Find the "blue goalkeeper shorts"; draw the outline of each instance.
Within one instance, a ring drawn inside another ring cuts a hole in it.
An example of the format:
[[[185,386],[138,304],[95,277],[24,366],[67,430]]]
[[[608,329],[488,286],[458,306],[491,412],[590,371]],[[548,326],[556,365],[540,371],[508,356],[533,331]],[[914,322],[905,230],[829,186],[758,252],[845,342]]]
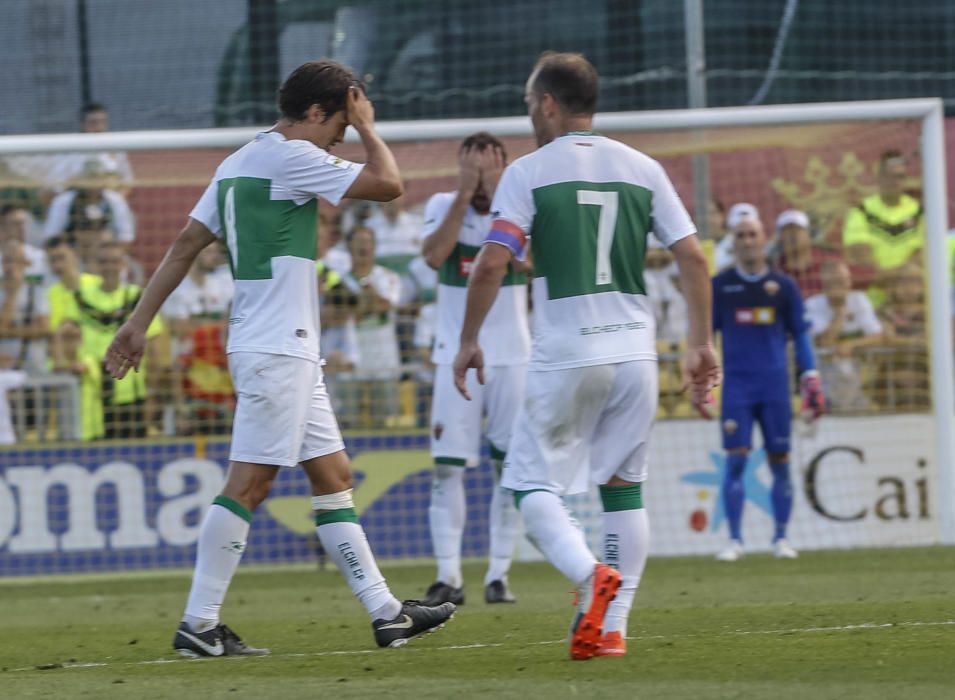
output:
[[[724,449],[752,448],[752,435],[754,422],[759,424],[765,449],[769,454],[786,453],[790,452],[791,436],[792,408],[786,377],[739,377],[727,374],[723,386],[721,416],[721,427]]]

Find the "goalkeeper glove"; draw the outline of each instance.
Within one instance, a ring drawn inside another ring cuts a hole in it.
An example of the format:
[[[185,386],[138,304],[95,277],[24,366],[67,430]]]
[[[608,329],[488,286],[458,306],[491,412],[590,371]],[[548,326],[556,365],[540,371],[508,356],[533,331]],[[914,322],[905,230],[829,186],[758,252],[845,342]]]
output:
[[[820,417],[825,410],[826,400],[823,391],[819,374],[817,370],[808,370],[801,375],[800,384],[802,403],[801,414],[805,422],[811,422]]]

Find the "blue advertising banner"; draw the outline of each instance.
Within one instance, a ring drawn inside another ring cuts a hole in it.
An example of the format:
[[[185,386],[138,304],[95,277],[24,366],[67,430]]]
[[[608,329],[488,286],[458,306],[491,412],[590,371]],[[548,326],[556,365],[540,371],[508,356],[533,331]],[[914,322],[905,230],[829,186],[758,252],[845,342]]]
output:
[[[192,566],[201,516],[221,488],[228,462],[228,440],[190,440],[15,449],[0,451],[0,576],[143,569]],[[430,458],[426,433],[346,437],[347,448],[354,462],[356,506],[375,553],[382,559],[432,556],[427,512],[430,498]],[[314,561],[319,552],[311,516],[309,484],[301,468],[281,469],[270,498],[255,512],[244,563],[282,563]],[[466,482],[469,512],[463,545],[464,557],[487,554],[487,508],[493,486],[492,472],[486,461],[477,469],[468,470]]]

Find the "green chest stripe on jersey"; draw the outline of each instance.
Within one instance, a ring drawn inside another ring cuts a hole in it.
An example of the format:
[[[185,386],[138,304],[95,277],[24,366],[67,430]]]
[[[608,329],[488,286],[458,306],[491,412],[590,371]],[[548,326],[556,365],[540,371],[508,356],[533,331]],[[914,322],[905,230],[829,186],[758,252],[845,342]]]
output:
[[[267,178],[237,177],[220,180],[218,184],[218,206],[220,222],[228,250],[234,278],[238,280],[273,279],[271,259],[283,256],[290,256],[315,260],[317,249],[317,199],[312,199],[301,206],[290,200],[274,200],[270,198],[272,182]]]
[[[603,183],[572,181],[545,186],[532,190],[536,210],[531,231],[532,254],[535,277],[546,277],[549,300],[614,291],[632,294],[645,294],[643,272],[648,233],[651,228],[652,190],[631,184],[617,182]],[[613,207],[580,202],[609,202],[612,197]],[[605,252],[602,256],[597,252],[600,245]]]
[[[439,283],[446,286],[467,287],[469,277],[474,261],[480,250],[480,246],[469,245],[458,242],[448,257],[439,269]],[[502,281],[502,286],[523,285],[527,283],[527,273],[518,273],[510,266]]]

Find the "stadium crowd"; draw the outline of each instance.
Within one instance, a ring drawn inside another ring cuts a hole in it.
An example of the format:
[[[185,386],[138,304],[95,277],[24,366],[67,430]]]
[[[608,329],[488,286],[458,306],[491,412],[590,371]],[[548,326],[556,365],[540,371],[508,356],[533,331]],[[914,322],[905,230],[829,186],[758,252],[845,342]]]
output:
[[[0,443],[70,438],[88,440],[166,435],[228,434],[236,402],[224,353],[233,283],[224,246],[207,247],[150,328],[148,356],[139,371],[117,382],[104,374],[101,366],[110,339],[138,301],[144,276],[143,266],[132,254],[137,217],[125,198],[135,179],[125,153],[94,153],[10,158],[2,166],[45,184],[29,197],[9,187],[0,194],[0,388],[9,398],[0,402]],[[770,240],[768,254],[775,267],[795,278],[805,302],[831,412],[860,412],[928,409],[929,400],[922,205],[906,188],[910,173],[903,153],[884,152],[878,166],[878,192],[848,207],[840,230],[816,231],[814,212],[789,209],[768,220],[752,204],[711,202],[708,249],[713,274],[734,264],[734,229],[743,219],[761,219]],[[401,198],[380,206],[354,201],[335,209],[321,205],[316,275],[321,297],[322,348],[328,385],[343,428],[402,428],[427,426],[433,369],[431,358],[438,276],[422,256],[423,202],[411,207]],[[679,359],[687,312],[670,252],[650,238],[645,283],[657,319],[660,360],[660,417],[685,417],[693,413],[681,389]],[[83,113],[84,131],[106,130],[106,108],[91,104]]]

